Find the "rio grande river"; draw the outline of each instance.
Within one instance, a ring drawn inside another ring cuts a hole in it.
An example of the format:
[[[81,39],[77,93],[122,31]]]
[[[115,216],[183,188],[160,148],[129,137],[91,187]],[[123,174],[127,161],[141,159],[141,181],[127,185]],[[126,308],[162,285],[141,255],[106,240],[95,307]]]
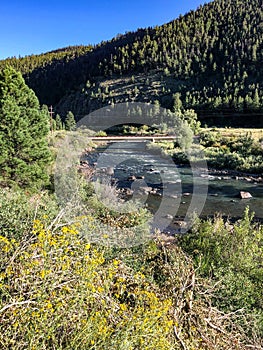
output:
[[[225,216],[233,218],[241,218],[246,207],[249,206],[250,210],[255,213],[255,218],[263,220],[263,183],[254,181],[247,177],[240,179],[236,177],[225,174],[214,174],[204,169],[199,169],[193,173],[191,167],[182,167],[178,166],[172,162],[166,160],[159,155],[148,152],[143,142],[110,143],[107,147],[97,148],[97,152],[86,157],[90,164],[95,163],[97,169],[101,171],[108,172],[110,177],[115,179],[117,187],[121,188],[131,195],[137,190],[144,194],[145,204],[153,213],[157,211],[163,199],[164,194],[166,193],[166,206],[167,210],[166,214],[178,218],[184,217],[194,196],[196,197],[195,202],[200,204],[198,215],[204,218],[210,216],[220,213]],[[253,198],[247,199],[240,199],[239,195],[240,191],[250,192]]]

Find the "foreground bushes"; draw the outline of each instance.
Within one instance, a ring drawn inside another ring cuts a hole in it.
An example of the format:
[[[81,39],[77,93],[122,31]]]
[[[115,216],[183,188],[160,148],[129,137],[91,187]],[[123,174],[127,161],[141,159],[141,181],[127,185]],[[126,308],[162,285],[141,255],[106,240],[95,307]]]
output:
[[[105,262],[104,253],[79,237],[76,227],[64,227],[56,232],[49,231],[37,220],[34,224],[32,235],[29,241],[22,241],[10,240],[1,236],[0,240],[2,265],[4,269],[1,274],[1,283],[0,287],[2,299],[1,312],[1,334],[0,338],[1,348],[28,349],[52,348],[61,349],[90,349],[94,348],[105,349],[116,348],[131,349],[135,348],[162,349],[169,349],[169,333],[171,333],[173,321],[169,313],[172,303],[171,299],[161,297],[147,281],[145,276],[140,273],[134,273],[125,266],[120,260],[116,259]]]
[[[219,219],[214,222],[197,223],[192,234],[183,237],[179,243],[182,248],[173,240],[169,246],[165,237],[153,239],[142,245],[131,248],[113,248],[104,246],[90,242],[92,231],[97,224],[89,214],[68,225],[60,221],[55,208],[48,210],[45,204],[47,200],[44,195],[38,202],[28,201],[28,210],[24,211],[26,220],[22,229],[24,235],[19,235],[19,227],[15,228],[11,217],[20,212],[19,220],[24,221],[19,206],[14,206],[12,213],[8,206],[2,207],[1,214],[7,228],[0,237],[1,264],[0,281],[0,349],[125,349],[243,349],[260,345],[260,331],[254,330],[251,323],[260,319],[250,314],[253,308],[255,313],[260,311],[260,299],[262,275],[256,271],[261,265],[262,229],[256,230],[247,216],[241,224],[233,227],[227,226]],[[244,299],[245,286],[242,290],[236,285],[244,283],[245,278],[252,286]],[[88,220],[91,231],[84,236],[81,232]],[[13,202],[17,195],[8,191],[8,198]],[[101,232],[106,238],[111,232]],[[234,231],[230,241],[226,237]],[[250,293],[256,302],[249,300]],[[50,209],[54,202],[50,199]]]
[[[51,220],[57,216],[59,209],[54,197],[45,192],[37,194],[18,190],[15,191],[7,188],[3,189],[0,188],[0,234],[5,237],[12,238],[19,240],[31,234],[33,224],[33,220],[37,217],[46,220]]]
[[[193,259],[195,267],[198,268],[199,274],[213,279],[220,286],[214,292],[213,304],[227,312],[232,312],[236,310],[244,310],[248,313],[254,315],[253,324],[246,325],[248,333],[252,332],[251,328],[256,329],[263,339],[263,293],[262,289],[263,279],[263,226],[253,222],[253,216],[247,208],[244,214],[244,218],[235,224],[225,223],[221,217],[211,220],[196,223],[191,233],[181,237],[179,243],[185,252],[189,253]]]
[[[218,324],[216,317],[220,313],[214,309],[210,309],[204,298],[200,299],[201,289],[197,285],[195,273],[190,260],[175,246],[173,252],[159,247],[153,243],[144,248],[144,256],[137,249],[137,269],[132,268],[133,263],[128,251],[117,254],[123,257],[112,258],[113,252],[91,245],[78,235],[77,226],[66,226],[53,232],[44,227],[40,221],[36,219],[30,240],[18,241],[1,236],[0,240],[2,269],[0,286],[1,296],[1,330],[0,343],[2,349],[84,349],[178,349],[184,344],[190,348],[220,348],[229,344],[229,336],[216,337],[216,333],[225,332],[230,320],[227,318]],[[236,349],[241,348],[241,335],[237,332],[230,335],[236,343]],[[143,256],[138,264],[139,255]]]

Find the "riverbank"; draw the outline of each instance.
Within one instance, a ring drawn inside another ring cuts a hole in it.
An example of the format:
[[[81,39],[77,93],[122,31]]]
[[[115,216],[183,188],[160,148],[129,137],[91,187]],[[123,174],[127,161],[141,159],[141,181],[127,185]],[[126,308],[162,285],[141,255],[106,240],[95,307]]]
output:
[[[236,170],[228,169],[220,169],[210,168],[208,167],[207,171],[209,175],[214,176],[216,176],[220,179],[226,179],[224,180],[230,179],[241,180],[249,182],[262,183],[263,183],[263,174],[253,174]]]
[[[247,204],[255,214],[255,221],[262,221],[263,205],[263,182],[261,174],[250,174],[236,170],[208,168],[198,169],[193,177],[193,173],[190,167],[183,164],[179,164],[167,166],[166,157],[151,157],[142,147],[142,143],[137,143],[124,150],[123,145],[116,143],[107,148],[99,147],[86,155],[82,165],[83,170],[90,173],[90,169],[94,172],[95,178],[107,177],[118,191],[116,195],[124,201],[128,200],[137,195],[144,199],[145,206],[152,214],[156,213],[163,200],[167,201],[167,209],[163,216],[169,215],[171,223],[165,232],[174,234],[184,231],[184,218],[193,199],[193,192],[198,205],[202,203],[203,207],[198,212],[198,216],[203,219],[210,218],[220,214],[225,219],[232,217],[234,222],[242,217]],[[248,192],[252,194],[252,199],[240,199],[240,192]],[[114,165],[113,159],[118,162]],[[123,155],[125,160],[121,161]]]

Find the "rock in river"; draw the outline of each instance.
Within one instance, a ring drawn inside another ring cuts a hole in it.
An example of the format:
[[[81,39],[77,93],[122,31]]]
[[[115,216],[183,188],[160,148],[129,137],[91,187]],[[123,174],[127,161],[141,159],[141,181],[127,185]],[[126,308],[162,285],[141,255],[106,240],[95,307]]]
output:
[[[252,198],[252,194],[251,196],[250,192],[240,191],[240,197],[241,199],[245,199]]]
[[[113,175],[114,173],[114,168],[112,167],[107,167],[106,171],[107,175]]]

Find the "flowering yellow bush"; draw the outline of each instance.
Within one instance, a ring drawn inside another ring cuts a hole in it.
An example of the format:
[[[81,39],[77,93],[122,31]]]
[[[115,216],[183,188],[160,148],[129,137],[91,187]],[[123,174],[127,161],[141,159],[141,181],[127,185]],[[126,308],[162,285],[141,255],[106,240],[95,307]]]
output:
[[[90,221],[88,228],[92,231],[95,224],[92,218],[84,217],[77,223],[51,230],[43,221],[35,220],[31,233],[24,239],[17,240],[4,235],[0,237],[0,261],[1,265],[0,278],[0,350],[40,349],[121,350],[178,350],[183,348],[188,350],[201,349],[245,349],[244,336],[235,327],[231,317],[211,306],[211,297],[210,292],[214,287],[197,275],[191,259],[175,244],[168,250],[160,241],[156,244],[153,240],[140,248],[105,248],[91,243],[78,232],[82,220]],[[110,236],[112,232],[105,232],[105,236]]]
[[[55,232],[48,230],[41,221],[36,220],[29,240],[19,242],[0,236],[1,263],[3,267],[0,276],[0,291],[1,295],[0,314],[0,349],[140,349],[173,349],[171,338],[173,323],[170,313],[172,303],[170,299],[161,298],[142,273],[135,273],[124,264],[121,260],[113,259],[106,261],[102,250],[86,241],[78,235],[78,225],[65,226]]]

